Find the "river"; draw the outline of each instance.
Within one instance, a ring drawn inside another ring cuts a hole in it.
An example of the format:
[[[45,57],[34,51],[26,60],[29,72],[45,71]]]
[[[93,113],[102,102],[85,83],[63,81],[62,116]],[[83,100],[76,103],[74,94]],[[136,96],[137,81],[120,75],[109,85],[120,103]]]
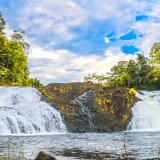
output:
[[[86,159],[102,160],[106,158],[111,159],[116,159],[120,157],[123,158],[125,151],[131,158],[138,159],[145,159],[158,157],[158,151],[160,147],[160,132],[156,131],[157,132],[126,132],[104,133],[93,133],[77,134],[69,133],[65,134],[37,135],[31,135],[25,136],[27,135],[18,136],[14,135],[10,136],[0,136],[0,152],[8,155],[8,143],[10,143],[10,152],[19,153],[19,149],[24,151],[24,156],[28,159],[34,159],[40,151],[44,151],[54,156],[59,160],[69,160]]]
[[[128,131],[111,133],[81,133],[77,134],[73,133],[68,133],[66,127],[63,123],[62,118],[59,112],[44,101],[41,101],[41,94],[34,88],[22,87],[24,88],[16,87],[0,87],[0,155],[5,154],[11,156],[14,154],[24,153],[24,157],[27,159],[34,159],[40,151],[44,151],[54,156],[59,160],[93,159],[96,160],[115,159],[122,158],[126,156],[136,159],[141,159],[156,158],[160,152],[160,91],[151,92],[139,91],[135,93],[139,100],[132,109],[132,118],[127,127]]]

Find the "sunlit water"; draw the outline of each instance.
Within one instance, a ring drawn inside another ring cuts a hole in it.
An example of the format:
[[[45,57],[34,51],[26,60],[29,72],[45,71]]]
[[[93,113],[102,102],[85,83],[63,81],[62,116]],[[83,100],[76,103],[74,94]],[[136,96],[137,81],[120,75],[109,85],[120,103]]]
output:
[[[67,133],[66,128],[62,121],[60,113],[45,102],[41,101],[41,94],[36,89],[32,88],[8,87],[0,87],[0,151],[0,155],[3,154],[10,155],[14,153],[18,156],[19,152],[23,151],[26,159],[34,159],[40,151],[45,151],[54,156],[59,160],[93,159],[95,160],[114,159],[123,158],[127,154],[134,159],[145,159],[158,157],[158,151],[160,154],[160,91],[152,92],[147,92],[141,91],[136,93],[137,97],[140,99],[132,109],[132,118],[128,126],[128,130],[132,130],[129,132],[103,133],[91,133],[79,134]],[[90,113],[82,104],[82,110],[90,115]],[[75,102],[81,104],[81,99],[86,94],[84,94]]]
[[[160,132],[160,91],[154,91],[150,92],[144,91],[138,91],[140,92],[136,92],[136,95],[139,99],[139,101],[135,103],[134,107],[132,109],[132,118],[128,126],[129,131],[130,130],[133,130],[138,131],[136,130],[143,131],[152,131],[159,130]]]
[[[109,157],[109,159],[115,159],[119,157],[122,158],[125,151],[124,147],[124,133],[125,135],[125,140],[126,150],[130,157],[137,159],[142,159],[153,158],[158,157],[158,150],[160,146],[160,132],[117,132],[115,133],[103,133],[105,134],[97,133],[74,134],[70,133],[66,134],[44,135],[20,136],[1,136],[0,139],[0,152],[7,153],[7,145],[9,139],[11,147],[9,150],[18,152],[20,150],[21,142],[22,144],[26,159],[31,157],[33,160],[40,151],[45,151],[54,156],[59,160],[64,160],[89,159],[102,160],[105,158]]]
[[[41,100],[41,93],[36,90],[35,88],[27,87],[1,87],[0,85],[0,135],[15,134],[31,134],[42,133],[40,134],[49,133],[59,133],[66,132],[66,128],[62,121],[62,119],[60,113],[55,109],[45,102]]]

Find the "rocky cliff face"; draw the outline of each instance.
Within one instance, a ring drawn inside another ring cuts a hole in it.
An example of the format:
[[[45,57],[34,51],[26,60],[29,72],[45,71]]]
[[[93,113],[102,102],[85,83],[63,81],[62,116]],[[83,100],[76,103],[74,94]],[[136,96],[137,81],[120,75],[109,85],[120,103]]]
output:
[[[127,125],[131,117],[131,108],[134,104],[137,99],[136,98],[133,90],[123,88],[103,87],[89,82],[85,83],[69,83],[65,84],[59,83],[48,84],[45,88],[41,88],[41,92],[48,96],[48,100],[53,104],[58,107],[59,110],[62,114],[64,118],[64,122],[66,125],[69,132],[106,132],[119,131],[126,130]]]

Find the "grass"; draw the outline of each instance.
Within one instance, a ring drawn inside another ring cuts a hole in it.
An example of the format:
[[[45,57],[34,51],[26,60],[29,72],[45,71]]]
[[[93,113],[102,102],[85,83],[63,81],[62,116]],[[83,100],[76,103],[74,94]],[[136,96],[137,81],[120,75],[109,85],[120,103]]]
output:
[[[11,143],[9,139],[7,142],[7,153],[3,154],[0,153],[0,160],[26,160],[26,157],[25,159],[24,154],[23,143],[21,142],[19,151],[15,150],[17,151],[13,151],[11,148]]]

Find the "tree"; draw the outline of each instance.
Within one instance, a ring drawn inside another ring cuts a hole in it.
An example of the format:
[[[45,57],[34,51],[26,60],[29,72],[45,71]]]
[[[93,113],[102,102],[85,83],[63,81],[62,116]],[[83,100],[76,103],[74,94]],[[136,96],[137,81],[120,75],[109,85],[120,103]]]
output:
[[[127,77],[126,71],[128,63],[127,61],[119,61],[121,62],[117,62],[119,63],[111,68],[111,72],[108,73],[108,78],[107,76],[108,84],[111,86],[123,86],[121,87],[125,86],[126,82],[127,84],[126,79],[127,81],[126,77]]]
[[[11,41],[16,42],[17,42],[21,45],[26,56],[29,54],[29,49],[30,45],[26,42],[25,41],[24,37],[25,33],[25,31],[21,29],[17,29],[19,30],[14,30],[13,36],[12,34],[11,37]]]
[[[153,44],[150,50],[149,56],[150,58],[150,62],[151,64],[159,66],[160,62],[160,42],[157,42]]]
[[[103,83],[106,79],[107,78],[103,75],[98,75],[95,73],[91,73],[93,74],[88,74],[88,75],[84,77],[84,81],[86,82],[90,81],[96,84],[103,84]]]
[[[126,72],[126,76],[127,74],[126,79],[127,79],[126,82],[125,86],[131,88],[135,87],[137,84],[137,71],[138,73],[137,68],[137,63],[133,60],[129,60],[128,64],[127,62]]]
[[[0,36],[0,60],[1,64],[0,68],[1,80],[2,83],[14,83],[17,85],[23,86],[24,85],[27,78],[28,78],[29,72],[27,60],[27,56],[24,55],[24,52],[22,47],[18,42],[14,42],[7,39],[6,37]]]
[[[37,86],[37,87],[42,85],[39,80],[35,79],[31,80],[33,79],[28,78],[29,74],[28,62],[27,61],[27,56],[29,52],[29,44],[26,42],[25,41],[24,37],[25,33],[22,29],[14,30],[14,32],[12,36],[10,41],[6,36],[5,38],[5,34],[3,31],[5,28],[5,22],[0,12],[0,84],[3,85],[8,85],[12,84],[20,86],[26,86],[24,85],[30,86],[35,85],[33,86]]]
[[[105,77],[103,76],[102,78],[106,80],[107,80],[107,86],[121,87],[125,87],[138,89],[151,90],[160,89],[160,42],[157,42],[156,44],[155,42],[151,48],[149,55],[149,59],[142,54],[138,53],[137,52],[137,57],[136,61],[132,60],[126,61],[122,61],[118,62],[118,64],[112,67],[109,73],[106,74],[109,76]],[[86,80],[90,80],[95,83],[98,83],[94,80],[98,80],[98,78],[99,76],[95,74],[88,74],[87,78],[86,76],[85,79]]]
[[[15,83],[16,84],[21,86],[25,85],[25,83],[29,75],[29,71],[27,59],[27,55],[26,57],[23,50],[23,47],[17,42],[10,41],[9,45],[10,49],[10,56],[9,67],[10,71],[9,75],[11,77],[9,78],[11,82]]]
[[[15,34],[13,39],[11,40],[7,39],[3,31],[5,27],[5,22],[1,14],[0,15],[0,80],[1,84],[6,83],[13,83],[17,85],[23,86],[28,78],[29,72],[27,60],[27,56],[25,54],[25,50],[24,52],[25,47],[23,45],[24,40],[23,36],[19,37]],[[23,30],[18,30],[21,31]],[[23,31],[22,33],[24,33]]]
[[[37,78],[33,79],[34,78],[29,78],[28,84],[30,85],[28,86],[36,87],[36,88],[41,87],[45,86],[44,85],[40,83],[40,82]]]
[[[2,82],[2,78],[3,80],[9,70],[8,69],[6,66],[8,59],[7,55],[8,51],[8,42],[7,38],[4,37],[4,35],[0,34],[0,79]]]
[[[2,16],[1,11],[0,14],[0,34],[4,35],[5,33],[4,34],[5,24],[6,24]]]
[[[142,89],[147,87],[148,85],[148,81],[147,76],[151,69],[151,67],[148,62],[150,60],[147,58],[143,56],[145,55],[141,54],[137,54],[137,86],[138,88],[142,88]]]
[[[149,60],[151,67],[150,71],[147,76],[147,78],[150,84],[152,84],[155,89],[159,89],[160,87],[160,42],[157,42],[153,44],[150,50],[149,56],[150,60]]]

